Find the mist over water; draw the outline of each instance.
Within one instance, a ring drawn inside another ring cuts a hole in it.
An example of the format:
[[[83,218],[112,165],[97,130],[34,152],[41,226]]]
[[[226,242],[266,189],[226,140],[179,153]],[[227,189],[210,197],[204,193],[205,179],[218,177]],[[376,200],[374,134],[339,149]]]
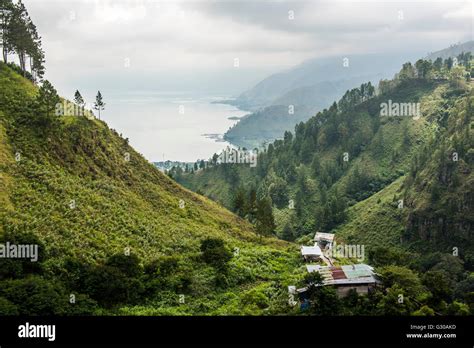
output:
[[[229,144],[206,136],[206,134],[218,134],[222,136],[237,120],[228,120],[228,117],[235,116],[241,117],[247,113],[229,105],[219,104],[212,104],[213,101],[228,99],[228,96],[198,96],[190,93],[151,91],[112,92],[107,90],[107,102],[106,109],[101,118],[125,138],[129,138],[130,144],[150,161],[161,161],[165,160],[180,161],[194,161],[198,159],[209,159],[214,153],[218,153]]]

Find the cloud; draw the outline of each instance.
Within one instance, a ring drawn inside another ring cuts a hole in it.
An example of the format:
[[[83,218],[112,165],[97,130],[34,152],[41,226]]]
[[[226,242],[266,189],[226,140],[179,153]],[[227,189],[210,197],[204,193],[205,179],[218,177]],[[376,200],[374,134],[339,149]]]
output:
[[[24,0],[26,5],[42,36],[47,56],[47,75],[57,79],[69,75],[87,78],[92,74],[121,75],[126,74],[126,62],[130,63],[129,70],[169,78],[201,73],[218,73],[233,69],[234,58],[240,58],[242,78],[254,79],[255,70],[268,71],[289,67],[311,57],[364,53],[409,51],[414,49],[426,52],[442,48],[456,42],[472,39],[472,14],[470,1],[411,2],[402,1],[221,1],[89,0]]]
[[[156,95],[181,95],[186,93],[223,96],[238,95],[270,74],[295,65],[307,59],[317,57],[343,57],[368,53],[388,53],[403,56],[422,56],[429,52],[447,47],[456,42],[472,40],[472,1],[366,0],[362,1],[334,0],[327,1],[243,0],[235,1],[187,0],[23,0],[41,36],[46,54],[46,78],[52,81],[62,96],[71,97],[78,88],[87,101],[93,100],[98,89],[102,91],[107,103],[108,123],[131,139],[132,143],[149,158],[157,160],[163,151],[170,152],[174,159],[184,159],[196,154],[188,149],[195,146],[181,140],[196,140],[179,132],[180,123],[172,122],[176,109],[169,110],[153,104]],[[154,96],[145,105],[126,102],[134,99],[134,95]],[[193,120],[200,124],[209,113],[205,111]],[[240,68],[234,68],[234,59],[239,58]],[[193,126],[198,135],[208,132]],[[212,153],[213,149],[198,149],[204,153]]]

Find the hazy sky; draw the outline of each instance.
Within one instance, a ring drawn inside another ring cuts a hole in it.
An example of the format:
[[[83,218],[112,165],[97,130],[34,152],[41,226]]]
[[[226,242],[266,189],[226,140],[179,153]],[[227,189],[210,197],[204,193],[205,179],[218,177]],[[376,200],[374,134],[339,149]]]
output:
[[[95,0],[24,0],[27,7],[42,36],[47,59],[47,77],[66,93],[81,87],[87,88],[91,83],[98,87],[125,89],[129,87],[139,89],[221,91],[225,93],[239,93],[272,72],[295,65],[308,58],[332,55],[345,56],[356,53],[405,52],[414,50],[426,53],[446,47],[453,43],[473,40],[473,6],[471,1],[271,1],[264,0],[218,1]],[[233,67],[236,57],[239,61],[239,68]]]
[[[42,37],[46,56],[46,78],[52,82],[62,96],[72,98],[75,90],[79,89],[87,102],[93,101],[97,90],[101,90],[107,104],[103,117],[109,125],[130,138],[130,143],[150,160],[192,160],[209,157],[220,145],[210,140],[204,144],[203,133],[223,133],[229,126],[227,118],[238,112],[207,104],[186,104],[186,115],[178,114],[178,105],[186,101],[185,93],[192,93],[193,100],[198,96],[236,96],[272,73],[294,66],[309,58],[330,57],[337,59],[357,54],[387,53],[403,57],[421,57],[430,52],[473,39],[473,6],[471,1],[344,1],[340,0],[320,1],[272,1],[266,0],[216,1],[202,0],[188,1],[128,0],[23,0]]]

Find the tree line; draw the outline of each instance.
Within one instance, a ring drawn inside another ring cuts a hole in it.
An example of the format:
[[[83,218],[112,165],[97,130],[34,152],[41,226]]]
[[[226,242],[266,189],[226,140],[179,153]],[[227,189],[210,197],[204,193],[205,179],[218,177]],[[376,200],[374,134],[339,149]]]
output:
[[[0,0],[0,43],[2,50],[3,62],[8,63],[9,55],[15,54],[18,56],[19,66],[24,77],[28,77],[34,81],[42,80],[45,70],[44,66],[45,60],[45,55],[42,46],[41,38],[38,33],[35,25],[31,19],[25,6],[20,0],[16,4],[11,0]]]
[[[42,42],[35,25],[30,17],[28,12],[23,2],[19,0],[15,3],[11,0],[0,0],[0,45],[2,48],[2,54],[3,62],[8,65],[13,69],[20,72],[23,76],[34,82],[43,81],[37,98],[38,109],[43,116],[40,119],[42,123],[49,123],[47,120],[52,114],[56,105],[61,101],[53,85],[48,80],[42,81],[45,73],[45,54],[42,48]],[[99,117],[105,106],[100,90],[97,94],[93,108],[99,112]],[[76,91],[74,98],[74,103],[80,107],[85,107],[85,102],[79,91]],[[18,56],[19,66],[7,60],[13,54]]]
[[[405,63],[400,71],[393,80],[381,80],[379,83],[378,90],[379,94],[387,93],[395,88],[400,82],[411,79],[430,80],[449,80],[453,85],[460,86],[465,82],[462,81],[468,81],[474,74],[474,64],[472,64],[473,56],[471,52],[463,52],[455,57],[449,57],[445,59],[438,57],[434,61],[430,60],[420,59],[413,64],[410,62]]]

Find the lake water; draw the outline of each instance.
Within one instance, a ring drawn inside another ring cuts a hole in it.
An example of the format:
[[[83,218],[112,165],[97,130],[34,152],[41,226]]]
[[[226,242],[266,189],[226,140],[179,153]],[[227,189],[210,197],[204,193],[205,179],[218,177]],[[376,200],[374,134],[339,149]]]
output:
[[[241,117],[247,113],[232,106],[223,104],[212,104],[213,101],[228,99],[228,96],[194,96],[184,93],[142,92],[120,92],[113,93],[107,91],[106,109],[101,115],[103,120],[125,138],[129,138],[130,144],[150,161],[161,161],[165,160],[178,161],[194,161],[198,159],[209,159],[214,153],[218,153],[229,144],[225,142],[216,140],[206,135],[213,134],[223,135],[237,121],[227,119],[232,116]]]

